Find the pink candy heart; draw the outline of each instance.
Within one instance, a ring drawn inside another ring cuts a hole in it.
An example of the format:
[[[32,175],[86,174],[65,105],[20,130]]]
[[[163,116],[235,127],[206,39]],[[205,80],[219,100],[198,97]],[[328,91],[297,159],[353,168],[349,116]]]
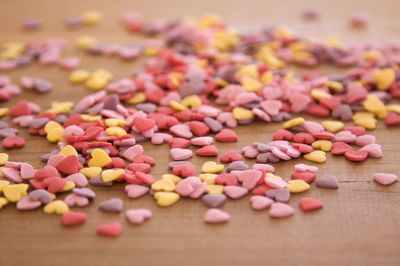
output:
[[[170,151],[170,157],[174,160],[185,160],[191,158],[193,156],[193,152],[191,150],[187,149],[176,148],[172,148]]]
[[[36,170],[30,164],[26,163],[22,163],[20,169],[20,174],[23,179],[30,179],[34,177]]]
[[[70,175],[65,178],[66,180],[74,182],[76,186],[80,187],[84,187],[88,185],[88,181],[86,177],[81,173],[77,173]]]
[[[287,182],[282,179],[267,177],[265,180],[265,182],[269,187],[274,188],[285,188],[287,186]]]
[[[353,134],[349,131],[340,131],[342,132],[338,132],[335,137],[335,141],[338,142],[353,143],[356,139],[356,135]]]
[[[399,179],[397,175],[388,173],[375,173],[373,176],[375,181],[380,184],[386,186],[392,184],[397,181]]]
[[[170,131],[176,135],[176,136],[188,139],[192,137],[193,135],[188,125],[184,124],[179,124],[172,126],[170,129]]]
[[[273,200],[267,197],[262,196],[258,195],[254,196],[253,195],[250,199],[251,207],[255,210],[260,210],[265,209],[271,206],[274,202]]]
[[[382,149],[381,145],[374,143],[373,143],[365,146],[358,150],[361,151],[367,151],[369,156],[377,158],[381,158],[383,155]]]
[[[125,191],[127,194],[129,198],[135,199],[140,197],[144,195],[150,191],[149,187],[143,186],[141,185],[131,184],[125,186]]]
[[[248,189],[243,187],[235,186],[225,186],[224,189],[224,193],[228,196],[233,199],[238,199],[244,196],[248,193]]]
[[[42,205],[41,201],[35,201],[31,200],[29,196],[24,196],[17,202],[16,206],[18,210],[33,210],[38,208]]]
[[[132,210],[127,210],[125,214],[126,218],[130,223],[135,224],[141,224],[148,220],[152,217],[152,212],[148,209],[130,209]]]
[[[309,172],[316,173],[318,171],[318,167],[304,164],[296,164],[294,167],[296,171],[305,172]]]
[[[85,197],[77,195],[78,194],[70,193],[72,194],[67,195],[65,199],[64,200],[66,204],[70,207],[74,207],[75,206],[80,207],[84,207],[88,205],[89,203],[89,199]]]
[[[212,209],[208,209],[205,215],[204,220],[207,223],[215,224],[228,222],[230,219],[230,215],[227,213],[218,209],[210,208]]]
[[[272,204],[269,211],[269,215],[274,218],[283,218],[291,216],[294,214],[294,209],[290,206],[287,204],[278,202]]]
[[[122,153],[122,156],[126,158],[127,160],[132,161],[138,156],[143,154],[144,151],[142,146],[138,144],[139,145],[135,145],[129,148]]]
[[[259,180],[260,180],[262,175],[260,171],[254,170],[246,170],[239,173],[239,179],[242,183],[242,186],[250,190],[254,188]]]
[[[374,144],[376,140],[376,138],[375,136],[366,134],[367,135],[358,136],[355,141],[355,144],[359,146],[365,146],[369,144]]]

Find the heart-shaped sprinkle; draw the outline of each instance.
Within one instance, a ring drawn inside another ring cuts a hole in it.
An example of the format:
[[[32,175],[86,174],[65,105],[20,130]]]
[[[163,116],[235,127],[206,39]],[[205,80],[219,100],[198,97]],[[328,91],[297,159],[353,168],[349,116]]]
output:
[[[178,161],[182,160],[186,160],[192,157],[193,156],[193,152],[191,150],[187,149],[176,148],[172,148],[170,151],[170,157],[174,160]]]
[[[238,199],[243,197],[248,193],[248,189],[244,187],[234,186],[225,186],[224,189],[224,193],[229,197],[233,199]]]
[[[119,237],[122,231],[122,225],[118,222],[112,222],[110,223],[105,223],[98,226],[97,225],[96,231],[98,234],[109,237]]]
[[[300,193],[310,189],[310,185],[308,183],[301,179],[297,179],[293,180],[289,180],[287,184],[287,189],[292,193]]]
[[[270,198],[258,195],[255,196],[252,196],[250,199],[251,207],[255,210],[260,210],[268,208],[275,202]]]
[[[89,203],[89,199],[85,197],[77,195],[77,194],[72,193],[72,194],[67,195],[65,199],[64,200],[66,204],[70,207],[84,207],[88,205]]]
[[[47,190],[41,189],[38,189],[31,191],[28,195],[32,201],[39,201],[43,203],[44,204],[46,204],[52,201],[52,196]]]
[[[397,181],[399,180],[398,176],[394,174],[386,173],[375,173],[373,176],[374,181],[375,181],[380,184],[386,186],[392,184]]]
[[[284,188],[278,188],[276,189],[271,189],[266,192],[265,195],[270,198],[278,202],[282,202],[285,203],[289,202],[290,198],[290,193],[288,189]]]
[[[86,177],[81,173],[76,173],[71,175],[70,175],[65,178],[65,179],[69,181],[74,182],[74,184],[78,187],[84,187],[88,185],[88,181]]]
[[[126,211],[125,215],[128,221],[133,224],[141,224],[148,220],[152,217],[152,212],[148,209],[131,209]]]
[[[245,170],[240,173],[239,178],[242,182],[242,186],[250,190],[254,188],[261,178],[262,174],[260,171],[254,170]]]
[[[326,153],[323,151],[314,151],[304,155],[304,158],[310,161],[320,163],[324,163],[326,160]]]
[[[346,143],[342,142],[334,142],[333,145],[331,152],[334,155],[342,155],[349,151],[353,150],[353,147]]]
[[[88,166],[91,167],[104,167],[107,165],[112,161],[110,157],[104,150],[98,148],[91,150],[91,158],[88,162]]]
[[[143,154],[144,151],[142,145],[138,145],[140,144],[136,145],[135,145],[125,150],[122,154],[123,157],[130,161],[132,161],[137,157]]]
[[[123,207],[123,201],[119,198],[111,198],[100,203],[99,208],[101,210],[105,212],[115,213],[119,213],[122,211]]]
[[[214,208],[222,207],[223,206],[225,202],[227,197],[223,194],[206,194],[208,195],[204,195],[201,199],[202,201],[207,207]]]
[[[38,208],[43,204],[39,201],[34,201],[30,199],[31,198],[27,196],[23,196],[17,203],[16,206],[18,210],[33,210]]]
[[[8,185],[3,188],[3,193],[7,200],[11,202],[16,202],[26,195],[29,187],[27,184],[15,184],[11,185]]]
[[[174,192],[157,192],[154,194],[154,198],[156,199],[158,205],[164,207],[170,206],[177,202],[180,198],[179,194],[178,194]]]
[[[204,220],[206,223],[215,224],[225,223],[229,221],[230,219],[230,215],[227,213],[221,210],[213,208],[209,209],[208,209],[204,217]]]
[[[80,212],[68,211],[63,214],[62,217],[61,221],[64,226],[69,227],[77,226],[81,225],[85,223],[87,219],[87,215],[84,213]]]
[[[78,157],[74,155],[70,155],[61,160],[56,166],[57,170],[64,174],[70,175],[78,172],[81,167],[81,165],[79,161],[78,162]]]
[[[305,212],[317,210],[323,208],[323,206],[322,202],[316,199],[311,198],[307,197],[304,197],[300,199],[299,206],[301,209],[301,210]]]
[[[290,206],[287,204],[279,202],[277,202],[272,204],[269,211],[269,215],[274,218],[284,218],[292,216],[294,213],[294,209]]]
[[[69,207],[68,206],[64,201],[60,200],[56,200],[49,203],[44,207],[44,212],[48,214],[64,214],[64,213],[69,211]]]
[[[383,155],[383,153],[381,145],[374,143],[372,144],[368,144],[360,149],[359,151],[365,151],[369,154],[367,155],[376,158],[381,158]]]
[[[2,144],[5,149],[8,149],[21,148],[25,146],[25,141],[22,137],[16,136],[7,136],[7,137],[3,139]]]
[[[344,155],[345,155],[346,159],[356,162],[360,162],[366,160],[366,159],[368,156],[368,152],[365,150],[348,150],[350,151],[346,151]]]
[[[139,198],[148,193],[150,189],[148,187],[140,185],[130,184],[125,186],[125,192],[127,193],[128,197],[134,199]]]
[[[316,186],[321,188],[332,189],[337,189],[339,186],[339,182],[337,177],[333,175],[328,175],[324,176],[317,178],[316,182]]]
[[[224,143],[231,142],[235,142],[238,140],[238,136],[237,135],[233,130],[224,128],[226,129],[223,129],[215,135],[215,137],[216,141],[221,142],[226,142]]]
[[[164,178],[157,181],[151,185],[152,190],[157,191],[169,191],[171,192],[175,190],[175,183],[170,179]]]
[[[227,150],[220,158],[220,162],[225,163],[230,163],[236,161],[241,161],[243,159],[241,155],[241,154],[234,150]]]
[[[221,172],[224,170],[224,165],[220,164],[215,163],[217,162],[212,161],[208,161],[203,164],[201,170],[204,173],[209,173],[213,174]]]

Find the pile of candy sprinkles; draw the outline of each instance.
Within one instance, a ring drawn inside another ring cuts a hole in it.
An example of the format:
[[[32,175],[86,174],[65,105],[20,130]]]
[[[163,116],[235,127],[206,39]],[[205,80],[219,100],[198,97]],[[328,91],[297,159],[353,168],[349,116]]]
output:
[[[289,203],[291,195],[309,190],[313,182],[318,189],[338,189],[340,182],[335,175],[317,176],[318,167],[314,165],[296,164],[289,180],[279,177],[272,164],[302,158],[314,163],[325,163],[328,153],[356,162],[383,157],[382,149],[370,131],[376,128],[380,119],[389,127],[400,125],[400,43],[343,45],[336,41],[324,42],[304,38],[283,27],[263,28],[254,32],[241,32],[227,25],[217,16],[209,15],[196,20],[146,21],[139,14],[129,13],[122,16],[122,23],[129,31],[148,37],[142,44],[129,45],[114,43],[102,43],[89,36],[80,37],[76,43],[77,49],[96,56],[111,56],[127,60],[143,59],[142,69],[127,77],[116,81],[107,69],[81,70],[79,57],[63,57],[63,43],[58,41],[26,42],[11,42],[2,44],[0,52],[0,71],[13,70],[29,64],[54,65],[70,71],[69,80],[72,84],[83,84],[94,92],[75,103],[68,101],[53,101],[45,112],[35,103],[20,99],[14,106],[0,108],[1,117],[9,116],[13,123],[56,144],[56,149],[42,156],[45,166],[37,170],[30,163],[10,161],[7,153],[0,153],[0,209],[13,203],[20,212],[42,208],[45,214],[60,214],[62,224],[67,227],[82,225],[87,219],[86,213],[76,210],[93,203],[96,195],[91,186],[109,187],[116,183],[124,184],[125,193],[131,200],[149,194],[159,206],[167,207],[177,203],[181,198],[200,199],[208,208],[203,219],[208,224],[224,223],[230,221],[230,214],[220,209],[228,199],[238,199],[250,194],[250,206],[255,210],[266,210],[271,217],[279,219],[294,215],[295,209]],[[233,128],[256,122],[281,123],[282,127],[274,133],[271,141],[250,143],[239,151],[229,150],[223,153],[218,151],[216,142],[230,143],[239,141]],[[14,84],[6,74],[0,77],[0,100],[4,102],[26,90],[45,94],[53,89],[53,83],[38,77],[21,76],[19,84]],[[112,198],[98,204],[100,211],[115,213],[125,211],[127,222],[140,225],[153,216],[149,209],[125,209],[121,198]],[[141,145],[142,141],[149,141],[154,145],[169,145],[170,162],[162,177],[151,176],[151,169],[157,163]],[[18,129],[10,127],[6,121],[0,121],[0,135],[5,149],[24,148],[25,140],[17,135]],[[102,13],[89,11],[76,18],[69,18],[65,21],[67,29],[76,29],[97,24],[102,20]],[[290,69],[291,66],[312,67],[324,64],[347,68],[344,74],[327,75],[310,69],[297,78]],[[96,231],[102,235],[116,237],[122,233],[122,223],[115,221],[98,225]],[[322,209],[323,204],[320,200],[302,196],[298,206],[304,213]],[[375,173],[371,179],[384,186],[394,183],[399,178],[393,173]],[[39,20],[31,19],[23,24],[25,30],[38,30],[41,24]],[[194,156],[211,158],[198,168],[188,160]],[[352,23],[358,27],[368,25],[365,17],[351,19]],[[312,9],[303,15],[314,20],[318,15]],[[305,120],[302,116],[324,118],[317,121]]]

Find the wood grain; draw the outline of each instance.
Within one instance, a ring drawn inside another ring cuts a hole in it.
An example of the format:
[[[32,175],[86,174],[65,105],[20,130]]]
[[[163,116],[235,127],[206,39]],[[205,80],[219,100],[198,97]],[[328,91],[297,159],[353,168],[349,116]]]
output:
[[[329,156],[327,164],[321,165],[319,174],[336,174],[340,179],[340,189],[336,191],[327,191],[315,188],[303,194],[321,199],[325,205],[324,209],[315,213],[304,214],[296,207],[296,215],[291,218],[279,221],[270,219],[265,212],[254,212],[249,208],[248,198],[228,202],[224,209],[233,215],[230,224],[219,226],[209,226],[204,224],[202,219],[206,209],[199,201],[183,200],[168,209],[158,208],[150,196],[137,200],[130,200],[126,197],[122,186],[115,186],[110,189],[96,189],[97,196],[95,203],[85,209],[90,218],[87,224],[78,228],[66,229],[61,226],[58,216],[45,215],[40,211],[18,213],[11,205],[0,212],[0,265],[174,265],[178,264],[197,265],[400,265],[400,183],[384,188],[371,181],[373,173],[379,171],[399,174],[400,128],[388,130],[381,125],[373,132],[384,149],[385,157],[381,159],[370,159],[363,163],[351,163],[341,158]],[[181,0],[167,1],[98,1],[90,0],[82,1],[70,0],[65,2],[46,0],[36,1],[2,0],[0,7],[0,42],[12,40],[37,40],[51,38],[62,38],[67,41],[68,53],[74,53],[71,43],[76,37],[86,34],[94,35],[103,41],[135,42],[140,40],[125,32],[116,20],[123,11],[136,10],[149,19],[178,17],[214,12],[221,14],[231,23],[238,26],[272,24],[286,24],[308,36],[324,38],[333,34],[343,36],[346,42],[399,40],[400,35],[399,0],[367,1],[313,1],[322,14],[322,21],[318,23],[303,23],[299,17],[300,10],[314,3],[310,1],[227,1],[185,1]],[[38,96],[27,92],[10,103],[25,97],[47,108],[51,100],[78,100],[89,92],[82,87],[69,85],[67,81],[68,74],[55,68],[32,66],[9,73],[15,81],[22,74],[47,78],[56,84],[56,89],[48,95]],[[125,208],[143,207],[150,208],[154,213],[154,219],[141,226],[131,226],[125,222],[123,215],[107,214],[98,211],[98,202],[117,195],[125,200]],[[88,9],[98,9],[106,15],[104,23],[98,27],[70,32],[63,30],[62,19]],[[21,129],[21,134],[28,139],[27,147],[11,153],[12,160],[29,162],[40,167],[39,157],[55,147],[41,138],[29,136]],[[254,141],[268,141],[278,125],[257,124],[239,127],[240,142],[233,145],[218,145],[221,151],[233,148],[237,149]],[[117,78],[127,76],[138,67],[138,63],[123,63],[117,60],[103,57],[90,57],[82,55],[84,68],[91,70],[101,67],[111,70]],[[345,20],[351,13],[361,9],[370,13],[373,22],[368,31],[355,31],[348,28]],[[118,219],[124,225],[122,238],[117,239],[101,238],[94,233],[97,224]],[[157,159],[158,164],[152,173],[158,177],[166,171],[168,147],[156,148],[145,143],[145,151]],[[35,33],[23,34],[19,28],[22,19],[28,16],[43,18],[44,29]],[[291,174],[294,161],[277,165],[277,172],[286,178]],[[297,207],[299,196],[295,195],[290,203]],[[199,165],[206,160],[194,157],[193,162]]]

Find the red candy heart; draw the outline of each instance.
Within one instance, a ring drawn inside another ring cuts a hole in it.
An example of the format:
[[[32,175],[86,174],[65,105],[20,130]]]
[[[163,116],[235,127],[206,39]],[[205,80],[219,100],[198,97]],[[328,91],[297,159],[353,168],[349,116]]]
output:
[[[172,170],[172,172],[176,175],[184,177],[193,176],[195,175],[195,168],[193,164],[189,163],[185,164],[183,164],[175,166]]]
[[[86,222],[87,218],[87,216],[85,213],[79,212],[70,211],[63,214],[61,221],[64,226],[76,226],[81,225]]]
[[[238,136],[237,135],[233,130],[227,129],[222,129],[220,132],[215,135],[215,137],[216,141],[221,142],[235,142],[238,140]]]
[[[292,179],[300,179],[308,183],[310,183],[314,181],[315,179],[315,173],[309,172],[302,172],[296,171],[291,175]]]
[[[170,147],[173,148],[186,148],[190,146],[191,145],[191,141],[187,139],[181,138],[172,138],[169,143]]]
[[[204,136],[208,134],[210,130],[209,126],[206,123],[198,121],[193,121],[188,124],[188,125],[191,131],[197,136]]]
[[[9,136],[5,138],[4,138],[2,142],[3,147],[6,149],[20,148],[24,147],[25,143],[25,140],[22,138],[18,136]]]
[[[17,102],[10,110],[9,112],[12,118],[16,117],[26,115],[31,115],[32,113],[31,107],[30,106],[28,102],[24,100],[20,100],[22,101]]]
[[[100,225],[96,228],[96,231],[98,234],[110,237],[119,237],[121,233],[122,229],[122,225],[118,222],[113,222],[109,223],[105,223]]]
[[[315,138],[309,133],[302,132],[300,133],[295,134],[293,138],[293,142],[298,143],[308,144],[312,144],[315,140]]]
[[[273,136],[273,140],[275,141],[279,140],[283,140],[292,141],[293,137],[294,136],[292,132],[289,131],[284,129],[276,130]]]
[[[334,155],[342,155],[349,151],[353,150],[353,147],[346,143],[342,142],[334,142],[332,148],[331,153]]]
[[[384,121],[387,126],[395,126],[400,125],[400,115],[396,113],[392,112],[389,112],[386,116]]]
[[[227,150],[220,158],[220,162],[225,163],[230,163],[234,161],[239,161],[243,159],[241,154],[234,150]]]
[[[316,199],[305,197],[301,199],[300,198],[299,206],[302,210],[303,211],[305,212],[317,210],[323,208],[323,206],[322,202]]]
[[[333,96],[335,97],[325,98],[320,99],[320,104],[325,107],[331,109],[329,110],[333,110],[341,104],[341,99],[338,97],[337,97]]]
[[[206,157],[216,156],[218,154],[218,150],[216,146],[214,145],[206,145],[196,150],[195,154],[199,156],[208,156]]]
[[[215,180],[215,183],[219,185],[232,186],[236,186],[238,185],[238,181],[235,175],[228,173],[223,173],[219,175],[218,175]]]
[[[154,120],[148,118],[144,118],[138,117],[134,119],[133,123],[136,129],[140,132],[144,132],[154,127],[155,125],[155,124]]]
[[[77,156],[73,155],[69,155],[60,161],[56,166],[57,170],[61,171],[60,172],[68,175],[73,174],[78,172],[82,165],[80,163]]]
[[[344,154],[347,159],[352,161],[359,162],[364,161],[368,156],[368,152],[364,150],[349,150],[351,151],[346,151],[345,154]]]

